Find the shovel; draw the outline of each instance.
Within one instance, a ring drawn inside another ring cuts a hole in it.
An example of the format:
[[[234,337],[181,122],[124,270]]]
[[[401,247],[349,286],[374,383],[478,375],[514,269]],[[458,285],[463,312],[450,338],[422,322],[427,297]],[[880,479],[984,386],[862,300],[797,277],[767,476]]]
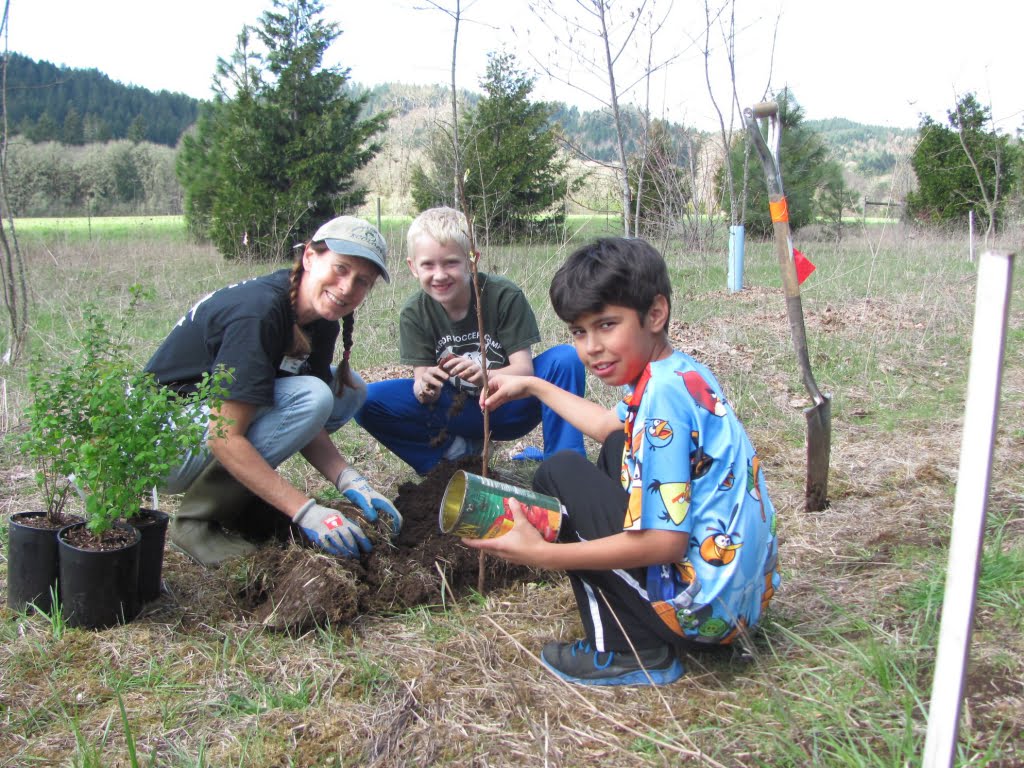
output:
[[[743,111],[749,134],[760,158],[765,173],[776,249],[781,271],[792,338],[804,385],[813,401],[813,405],[803,411],[807,421],[807,473],[805,491],[805,511],[821,511],[828,506],[828,478],[831,440],[831,411],[830,396],[821,394],[811,372],[800,292],[790,235],[788,211],[778,159],[781,139],[781,125],[776,102],[765,102]],[[767,121],[767,140],[763,137],[759,121],[763,119]]]

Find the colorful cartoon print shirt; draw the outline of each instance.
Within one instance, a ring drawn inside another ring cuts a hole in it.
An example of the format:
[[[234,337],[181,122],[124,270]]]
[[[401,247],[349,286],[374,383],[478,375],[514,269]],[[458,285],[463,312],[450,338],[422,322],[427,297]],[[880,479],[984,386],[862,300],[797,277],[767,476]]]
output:
[[[618,406],[618,416],[624,421],[627,437],[622,466],[622,484],[630,495],[624,530],[661,529],[688,533],[689,555],[680,563],[648,567],[647,596],[664,622],[678,634],[700,642],[729,643],[745,628],[755,626],[778,584],[776,519],[755,451],[716,379],[706,367],[677,350],[668,358],[649,364],[637,385]]]

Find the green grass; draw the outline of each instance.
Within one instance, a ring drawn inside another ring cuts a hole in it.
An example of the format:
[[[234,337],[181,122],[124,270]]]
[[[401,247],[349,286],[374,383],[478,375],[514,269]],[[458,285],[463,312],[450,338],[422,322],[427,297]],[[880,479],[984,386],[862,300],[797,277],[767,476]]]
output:
[[[187,235],[182,216],[151,216],[139,217],[117,216],[113,217],[72,218],[21,218],[15,220],[15,230],[20,238],[24,239],[26,245],[41,243],[71,245],[80,245],[91,241],[112,242],[136,242],[159,238],[177,242],[185,242]]]
[[[827,628],[815,643],[799,643],[806,656],[793,672],[793,679],[787,683],[784,690],[753,704],[754,714],[760,714],[766,721],[786,723],[784,729],[760,735],[766,741],[771,759],[756,764],[794,766],[902,766],[913,760],[919,748],[919,742],[913,731],[914,715],[921,705],[920,694],[914,683],[919,662],[913,642],[895,648],[890,640],[866,624],[857,623],[840,631]],[[829,691],[826,698],[819,694],[824,690]],[[858,636],[851,642],[848,634]]]
[[[221,716],[246,715],[255,715],[278,709],[292,712],[304,710],[313,705],[315,700],[316,680],[304,679],[297,682],[289,681],[285,684],[269,683],[257,679],[251,681],[251,691],[246,693],[230,692],[217,714]]]
[[[985,624],[1009,627],[1018,632],[1024,629],[1024,547],[1019,543],[1008,543],[1006,539],[1006,528],[1004,523],[996,527],[990,525],[987,534],[987,542],[982,552],[976,595],[977,610],[985,617]],[[925,615],[936,620],[940,613],[946,573],[942,570],[936,570],[907,588],[902,602],[908,609],[921,612]],[[971,578],[972,574],[961,574],[959,578]]]

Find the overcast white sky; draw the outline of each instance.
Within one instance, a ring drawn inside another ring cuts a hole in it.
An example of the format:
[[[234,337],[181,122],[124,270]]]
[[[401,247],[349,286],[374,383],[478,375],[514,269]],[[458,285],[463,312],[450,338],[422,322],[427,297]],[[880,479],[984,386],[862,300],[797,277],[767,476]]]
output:
[[[810,118],[844,117],[863,123],[915,128],[922,112],[942,121],[958,94],[973,90],[991,107],[999,129],[1012,133],[1024,123],[1024,88],[1020,83],[1019,32],[1022,13],[1013,1],[975,0],[967,4],[905,0],[862,0],[845,4],[832,0],[736,0],[737,75],[742,106],[758,101],[769,83],[774,90],[788,84]],[[96,69],[121,82],[208,98],[217,57],[229,57],[243,24],[254,24],[272,0],[10,0],[7,49],[59,65]],[[329,52],[328,63],[350,67],[352,80],[368,85],[389,81],[448,84],[450,77],[453,22],[425,0],[325,0],[326,18],[339,23],[343,33]],[[518,55],[523,67],[538,71],[534,96],[576,103],[583,110],[601,106],[586,90],[606,95],[577,61],[569,68],[568,45],[553,40],[531,7],[549,0],[463,0],[464,18],[459,37],[457,85],[476,91],[486,63],[486,52],[504,47]],[[651,111],[668,119],[709,128],[718,122],[704,82],[703,47],[704,0],[646,0],[657,16],[672,11],[654,41],[653,60],[673,58],[663,77],[652,83]],[[712,34],[715,94],[723,104],[729,95],[719,31]],[[620,84],[630,82],[630,65],[642,52],[625,50],[616,73]],[[583,15],[577,0],[552,0],[568,14]],[[613,4],[612,23],[641,0]],[[542,63],[577,87],[569,87],[539,70]],[[566,39],[564,24],[549,14],[546,22]],[[633,101],[643,100],[643,92],[633,91]],[[452,8],[456,0],[438,0]]]

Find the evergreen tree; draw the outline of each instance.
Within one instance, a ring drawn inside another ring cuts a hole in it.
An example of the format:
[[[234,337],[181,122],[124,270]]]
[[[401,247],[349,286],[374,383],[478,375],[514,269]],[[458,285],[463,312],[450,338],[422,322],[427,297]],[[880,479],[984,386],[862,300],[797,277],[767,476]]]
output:
[[[268,260],[286,258],[295,239],[311,231],[318,223],[364,202],[366,191],[357,187],[352,177],[381,147],[372,139],[386,127],[387,114],[358,119],[366,96],[352,96],[346,88],[349,69],[322,67],[323,54],[340,33],[337,25],[320,20],[324,5],[316,0],[274,0],[273,10],[265,12],[253,31],[263,50],[253,50],[250,29],[244,29],[230,61],[219,60],[215,84],[216,98],[201,114],[195,133],[185,136],[177,170],[185,192],[185,214],[192,232],[209,237],[227,258],[245,255]]]
[[[417,210],[421,211],[438,206],[448,206],[461,210],[461,203],[455,196],[456,163],[451,134],[447,131],[438,128],[431,134],[430,143],[426,149],[427,158],[425,163],[417,163],[412,167],[410,181],[411,196]]]
[[[823,177],[823,182],[819,187],[815,200],[816,213],[821,221],[831,232],[837,242],[842,238],[842,216],[844,211],[853,209],[858,202],[856,194],[846,185],[843,175],[842,167],[836,162],[828,162],[825,167]]]
[[[528,101],[535,81],[518,69],[516,57],[509,53],[491,53],[481,86],[484,93],[477,105],[466,109],[460,122],[461,152],[464,191],[475,222],[485,228],[490,238],[508,240],[561,223],[565,215],[558,206],[568,190],[567,161],[559,155],[557,128],[550,122],[551,108],[547,105]],[[420,210],[440,203],[459,207],[459,201],[453,201],[454,159],[449,135],[435,136],[430,152],[430,171],[420,167],[413,170],[413,198]]]
[[[1006,213],[1014,216],[1019,219],[1024,218],[1024,125],[1016,129],[1016,139],[1009,144],[1011,156],[1009,165],[1011,169],[1011,184],[1007,200],[1007,208]]]
[[[918,130],[919,140],[911,159],[911,164],[917,178],[918,188],[907,195],[907,214],[912,218],[930,223],[965,222],[971,209],[979,209],[979,214],[989,217],[993,226],[998,225],[1004,213],[1004,201],[1014,182],[1013,148],[1008,137],[998,135],[991,126],[990,110],[979,103],[972,92],[959,99],[953,110],[947,112],[948,127],[937,123],[928,116],[923,116]]]
[[[84,119],[83,134],[84,141],[87,143],[94,142],[104,142],[109,141],[112,137],[112,133],[108,124],[101,118],[92,113],[87,113]]]
[[[830,158],[829,150],[819,135],[805,125],[803,109],[786,88],[777,97],[781,135],[779,162],[789,213],[790,228],[794,231],[813,221],[816,213],[827,212],[833,224],[838,220],[843,206],[852,201],[852,194],[847,189],[838,163]],[[756,236],[771,237],[773,230],[769,211],[766,179],[755,156],[750,160],[745,209],[747,231]],[[745,142],[738,139],[730,149],[729,160],[732,164],[735,180],[743,177]],[[725,175],[720,168],[716,178],[721,191]],[[728,213],[729,207],[728,195],[721,195]]]
[[[54,141],[60,139],[60,130],[48,110],[44,110],[32,128],[29,137],[31,141],[36,142]]]
[[[80,145],[84,143],[84,132],[83,121],[78,111],[72,106],[65,114],[61,139],[65,144],[74,145]]]
[[[139,203],[144,196],[144,186],[139,167],[136,162],[136,156],[130,145],[122,144],[115,148],[111,156],[112,196],[113,200],[119,203],[125,204],[130,211],[136,211]],[[131,143],[137,145],[137,141]]]
[[[231,184],[244,181],[241,177],[250,167],[255,159],[249,152],[258,152],[253,129],[246,137],[246,126],[255,122],[255,94],[258,87],[259,70],[258,61],[249,49],[250,30],[245,26],[236,41],[236,47],[229,60],[219,59],[214,80],[215,96],[213,102],[202,105],[197,123],[183,138],[176,169],[183,191],[183,206],[186,223],[191,233],[199,239],[211,239],[229,258],[238,255],[238,244],[242,239],[237,230],[247,231],[248,222],[234,220],[230,206],[237,196],[232,194]],[[242,187],[238,190],[258,191],[256,185]]]
[[[147,133],[147,127],[145,118],[141,114],[137,114],[129,126],[127,133],[128,140],[137,144],[145,140]]]
[[[486,73],[480,84],[484,94],[476,107],[465,112],[465,124],[459,133],[465,140],[463,156],[465,192],[475,220],[486,226],[489,233],[510,239],[562,223],[565,214],[559,205],[567,192],[567,161],[559,155],[558,129],[548,121],[552,111],[548,105],[529,101],[535,80],[519,69],[516,57],[510,53],[489,53]]]
[[[45,61],[35,61],[12,51],[7,60],[7,90],[6,113],[10,124],[18,127],[16,131],[32,141],[64,140],[64,126],[71,112],[77,113],[73,119],[83,121],[83,141],[106,141],[116,137],[125,137],[133,120],[141,116],[146,127],[146,134],[134,138],[139,141],[147,140],[175,147],[183,131],[195,121],[200,102],[184,94],[173,94],[166,91],[154,93],[137,86],[127,86],[112,80],[95,69],[86,70],[55,66]],[[38,121],[45,112],[52,123],[36,129]],[[94,130],[102,126],[98,136]]]

